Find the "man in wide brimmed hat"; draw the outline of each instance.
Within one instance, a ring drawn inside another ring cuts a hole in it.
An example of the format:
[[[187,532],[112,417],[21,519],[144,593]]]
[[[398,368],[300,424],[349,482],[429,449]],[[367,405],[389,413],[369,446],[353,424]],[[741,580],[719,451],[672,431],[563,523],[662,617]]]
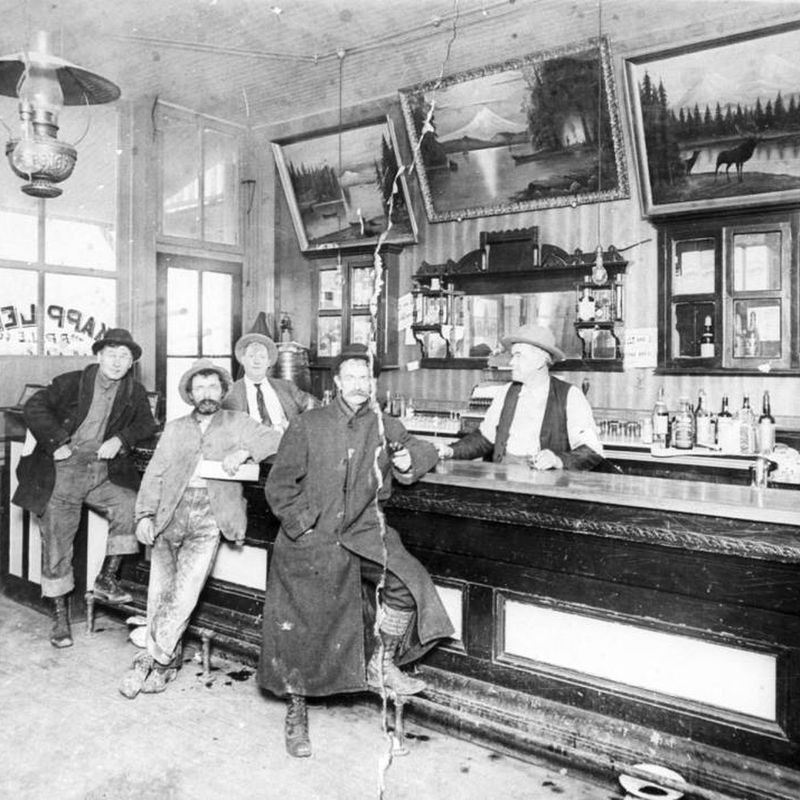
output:
[[[451,446],[439,449],[442,458],[473,459],[490,455],[495,463],[525,463],[538,470],[555,469],[584,470],[596,468],[604,459],[591,408],[582,391],[576,387],[550,375],[548,370],[552,364],[565,358],[564,354],[556,345],[552,332],[541,324],[527,324],[502,339],[503,346],[511,352],[512,381],[495,397],[478,429],[472,432]]]
[[[236,381],[223,404],[224,408],[245,411],[253,418],[283,433],[291,421],[303,412],[318,405],[317,399],[299,388],[291,381],[271,377],[269,373],[278,358],[278,349],[274,341],[264,334],[252,332],[244,335],[236,342],[234,350],[237,359],[244,369],[244,377]]]
[[[74,587],[72,560],[73,545],[84,503],[105,516],[109,523],[106,556],[94,586],[94,594],[105,601],[120,604],[133,599],[116,581],[123,554],[137,553],[139,548],[134,532],[133,510],[140,477],[131,455],[134,446],[151,438],[157,429],[144,387],[131,376],[131,366],[141,357],[141,348],[126,329],[108,329],[91,345],[98,362],[81,371],[63,373],[29,399],[23,409],[26,424],[37,442],[33,453],[21,459],[17,474],[20,483],[12,501],[38,515],[42,539],[42,595],[54,599],[54,624],[50,639],[54,647],[67,647],[72,644],[67,597]]]
[[[146,652],[137,657],[119,689],[129,699],[141,692],[152,693],[163,691],[180,666],[180,642],[200,593],[211,570],[222,535],[236,544],[243,544],[247,519],[241,483],[233,478],[245,460],[260,461],[275,452],[281,435],[239,411],[222,409],[222,403],[233,382],[227,370],[206,359],[198,359],[179,381],[179,394],[186,403],[194,407],[190,414],[168,422],[145,472],[136,503],[136,536],[144,545],[152,545],[148,591]],[[218,462],[224,477],[206,477],[209,463]]]

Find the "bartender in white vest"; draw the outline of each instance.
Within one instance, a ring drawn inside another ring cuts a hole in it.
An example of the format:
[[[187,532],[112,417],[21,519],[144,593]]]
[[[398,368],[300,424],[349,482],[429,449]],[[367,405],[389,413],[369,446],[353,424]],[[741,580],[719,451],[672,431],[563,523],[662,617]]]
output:
[[[591,408],[582,391],[577,387],[550,375],[549,368],[554,362],[565,359],[564,353],[556,346],[552,332],[544,326],[532,324],[520,327],[516,332],[502,339],[503,346],[511,352],[512,381],[495,397],[478,429],[453,444],[439,449],[441,458],[472,459],[490,455],[495,463],[524,463],[538,470],[558,469],[577,470],[592,470],[604,461],[602,448]]]

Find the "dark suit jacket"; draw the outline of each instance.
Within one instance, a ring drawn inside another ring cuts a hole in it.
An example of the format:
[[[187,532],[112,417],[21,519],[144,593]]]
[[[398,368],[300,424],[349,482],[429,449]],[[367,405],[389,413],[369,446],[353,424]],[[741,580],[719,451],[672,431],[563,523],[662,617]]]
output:
[[[306,410],[320,406],[319,401],[312,395],[300,389],[291,381],[269,377],[267,381],[276,393],[285,414],[290,423]],[[223,408],[248,412],[245,383],[245,379],[241,378],[235,382],[223,403]]]
[[[44,513],[55,483],[55,468],[52,456],[59,447],[69,442],[70,438],[85,419],[91,404],[99,364],[91,364],[82,371],[68,372],[54,378],[49,386],[37,392],[24,404],[23,413],[26,424],[37,441],[34,451],[21,459],[17,469],[19,484],[12,501],[38,515]],[[103,440],[116,436],[122,441],[122,447],[116,457],[108,462],[108,476],[111,483],[137,490],[141,479],[131,456],[132,447],[153,437],[157,428],[144,387],[128,373],[120,382],[112,407]]]

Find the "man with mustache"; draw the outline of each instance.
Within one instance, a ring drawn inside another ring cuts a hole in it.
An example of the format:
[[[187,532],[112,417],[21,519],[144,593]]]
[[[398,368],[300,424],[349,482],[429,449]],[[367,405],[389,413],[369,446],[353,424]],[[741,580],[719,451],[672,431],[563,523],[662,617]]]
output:
[[[132,601],[132,597],[117,581],[123,555],[138,553],[139,546],[134,533],[134,504],[140,477],[132,458],[133,447],[153,437],[156,428],[145,389],[131,374],[132,365],[141,357],[141,348],[126,329],[109,329],[91,345],[98,362],[83,369],[55,376],[49,386],[35,393],[23,407],[24,419],[37,444],[32,454],[22,457],[17,472],[19,483],[12,502],[38,515],[42,541],[42,595],[54,601],[54,623],[49,640],[54,647],[63,648],[73,645],[67,599],[74,587],[73,546],[84,503],[106,517],[109,525],[105,559],[93,586],[95,596],[115,605]]]
[[[423,682],[400,671],[397,664],[416,660],[440,639],[453,635],[453,628],[427,571],[404,547],[397,532],[384,524],[379,505],[390,497],[392,477],[405,484],[414,482],[438,462],[434,446],[410,436],[398,419],[377,413],[371,406],[375,378],[370,369],[370,358],[365,345],[350,345],[343,349],[333,368],[337,397],[330,405],[305,412],[291,423],[283,439],[265,487],[267,501],[281,523],[269,571],[264,606],[262,648],[258,676],[261,687],[289,700],[284,739],[288,753],[296,758],[312,755],[305,698],[376,688],[400,695],[416,694],[426,688]],[[377,640],[364,616],[364,612],[378,616],[380,636]],[[377,609],[371,606],[380,585]],[[362,583],[369,591],[362,595]]]
[[[561,469],[574,470],[592,470],[604,462],[603,452],[590,405],[579,388],[549,375],[549,368],[556,361],[563,360],[564,354],[556,345],[552,332],[544,326],[528,324],[502,339],[502,343],[511,353],[511,381],[493,400],[480,427],[452,445],[442,447],[439,452],[443,458],[472,459],[491,455],[493,462],[527,464],[537,470]]]
[[[139,655],[123,679],[119,692],[131,700],[140,692],[159,693],[175,678],[181,663],[181,639],[215,560],[221,534],[238,546],[243,543],[248,519],[240,481],[206,477],[205,462],[221,462],[222,471],[232,478],[243,463],[250,459],[258,462],[275,452],[281,435],[240,411],[222,409],[222,402],[233,381],[227,371],[206,359],[199,359],[179,380],[180,396],[195,409],[188,415],[168,422],[143,477],[135,508],[137,539],[152,548],[148,591],[146,652]]]

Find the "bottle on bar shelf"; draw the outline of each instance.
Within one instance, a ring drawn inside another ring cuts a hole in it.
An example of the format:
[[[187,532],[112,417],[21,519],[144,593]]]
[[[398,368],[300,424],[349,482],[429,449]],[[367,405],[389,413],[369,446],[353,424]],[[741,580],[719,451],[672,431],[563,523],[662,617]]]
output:
[[[775,444],[775,421],[771,413],[769,391],[764,391],[762,403],[762,413],[758,421],[759,443],[759,452],[765,454],[770,454],[774,450]]]
[[[743,402],[742,407],[739,413],[740,431],[740,453],[751,454],[757,452],[757,423],[755,415],[750,406],[749,394],[743,395]]]
[[[760,339],[755,311],[750,311],[748,326],[745,336],[745,356],[755,357],[760,355]]]
[[[694,413],[695,419],[695,441],[698,446],[714,446],[716,437],[712,417],[706,406],[706,397],[704,389],[700,389],[698,395],[698,402]]]
[[[717,416],[717,428],[716,432],[717,442],[722,452],[729,453],[736,453],[740,452],[739,432],[729,408],[729,403],[728,396],[724,395],[722,398],[721,410]]]
[[[659,449],[666,448],[668,435],[669,421],[669,414],[664,397],[664,386],[660,387],[653,411],[652,420],[653,437],[652,442],[654,448]]]
[[[715,354],[714,336],[711,315],[706,315],[704,321],[704,328],[700,338],[700,356],[703,358],[713,358]]]
[[[694,416],[689,398],[685,396],[681,396],[679,400],[679,408],[673,424],[672,442],[674,447],[678,449],[688,450],[692,449],[694,442]]]

